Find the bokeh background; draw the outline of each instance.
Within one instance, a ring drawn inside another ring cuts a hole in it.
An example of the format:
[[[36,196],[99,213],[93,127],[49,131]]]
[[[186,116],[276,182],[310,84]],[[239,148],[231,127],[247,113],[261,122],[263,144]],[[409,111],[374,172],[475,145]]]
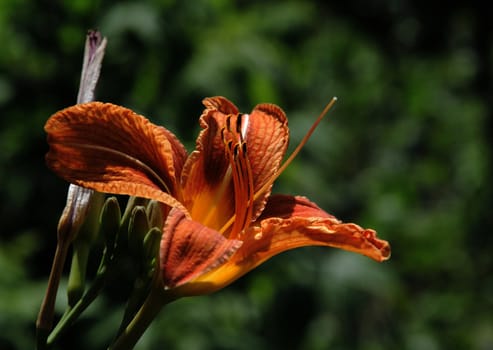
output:
[[[67,185],[43,165],[47,147],[42,125],[53,112],[75,103],[86,29],[98,27],[109,40],[97,94],[98,99],[128,106],[178,134],[190,151],[193,147],[204,96],[225,95],[247,113],[257,102],[276,102],[287,112],[292,132],[291,150],[334,94],[340,99],[298,158],[281,177],[273,191],[306,195],[336,217],[375,229],[392,244],[393,257],[382,265],[352,253],[322,248],[305,248],[279,255],[223,291],[210,296],[179,300],[166,308],[139,344],[139,349],[311,349],[421,349],[493,349],[493,239],[492,230],[493,120],[493,32],[487,2],[398,0],[392,1],[208,1],[102,1],[0,0],[0,349],[32,349],[34,345],[34,323],[44,290],[56,242],[55,226],[65,202]],[[120,297],[107,292],[62,340],[60,348],[101,349],[111,340],[121,316]],[[65,302],[61,293],[59,311]]]

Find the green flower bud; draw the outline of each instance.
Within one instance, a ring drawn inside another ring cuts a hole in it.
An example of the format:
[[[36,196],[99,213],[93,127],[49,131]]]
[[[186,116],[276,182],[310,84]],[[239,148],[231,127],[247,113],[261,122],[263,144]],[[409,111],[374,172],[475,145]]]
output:
[[[150,200],[146,208],[146,210],[150,225],[150,227],[156,227],[160,229],[162,229],[162,228],[164,224],[163,211],[163,205],[157,201],[155,200]]]
[[[101,211],[100,220],[100,229],[105,238],[107,249],[113,249],[115,244],[120,227],[121,217],[121,212],[120,207],[118,201],[116,197],[109,197],[105,202]]]
[[[145,207],[141,206],[136,206],[132,211],[130,218],[128,229],[128,244],[130,251],[134,253],[138,256],[142,256],[143,241],[146,234],[149,230],[149,224],[146,212]]]
[[[161,239],[162,235],[162,231],[156,227],[154,227],[149,230],[144,239],[143,245],[144,247],[144,258],[146,261],[146,265],[150,268],[149,272],[151,277],[154,269],[158,260],[158,256]]]
[[[125,210],[122,216],[121,223],[121,227],[126,230],[130,227],[129,226],[130,219],[133,214],[132,215],[133,209],[137,206],[146,206],[149,200],[143,198],[130,196],[128,200]]]
[[[67,289],[68,302],[69,306],[74,306],[77,301],[81,298],[85,290],[86,278],[87,264],[90,251],[92,245],[96,240],[99,230],[99,218],[104,199],[104,194],[98,192],[94,192],[91,197],[88,207],[87,214],[78,234],[77,234],[73,243],[73,252],[70,272],[68,280]]]

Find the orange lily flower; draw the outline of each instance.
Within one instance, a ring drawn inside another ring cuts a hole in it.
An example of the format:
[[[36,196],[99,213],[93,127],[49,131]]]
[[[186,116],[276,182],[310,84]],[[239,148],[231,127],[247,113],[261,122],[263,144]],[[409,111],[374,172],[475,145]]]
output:
[[[391,255],[388,242],[377,238],[375,231],[350,223],[343,223],[304,197],[283,195],[271,195],[272,184],[308,138],[304,139],[293,155],[285,163],[281,164],[288,145],[289,131],[285,114],[279,107],[271,104],[260,104],[249,114],[241,114],[233,103],[222,96],[203,100],[206,108],[200,118],[201,130],[195,150],[188,156],[184,147],[170,131],[125,108],[111,104],[96,102],[76,105],[58,112],[49,119],[45,127],[50,148],[46,158],[49,167],[67,181],[102,192],[135,196],[158,200],[165,205],[166,220],[164,225],[160,251],[161,276],[164,288],[174,295],[185,296],[205,294],[221,289],[276,254],[291,249],[304,246],[330,246],[356,252],[378,261],[386,260]]]

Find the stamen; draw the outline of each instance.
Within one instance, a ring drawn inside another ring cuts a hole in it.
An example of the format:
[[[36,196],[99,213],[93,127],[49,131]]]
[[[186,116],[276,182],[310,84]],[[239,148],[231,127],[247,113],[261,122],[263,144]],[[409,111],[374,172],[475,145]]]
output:
[[[235,199],[234,197],[235,204],[239,199],[236,189],[239,186],[238,169],[236,169],[236,159],[238,156],[238,145],[233,146],[233,140],[232,142],[234,132],[231,128],[231,115],[226,116],[226,125],[221,130],[221,136],[225,151],[225,156],[230,163],[225,176],[221,181],[221,185],[214,198],[214,201],[203,223],[206,224],[213,214],[218,209],[216,204],[224,194],[232,179],[233,183],[233,189],[235,192]],[[224,234],[228,230],[235,221],[236,213],[220,228],[219,233]]]
[[[234,237],[238,231],[240,226],[242,226],[242,222],[244,219],[244,214],[241,210],[241,205],[244,200],[243,195],[242,186],[244,182],[243,176],[240,165],[238,161],[237,155],[231,155],[231,151],[229,151],[232,171],[233,177],[234,195],[235,211],[234,216],[235,218],[232,231]],[[238,152],[239,148],[238,145],[235,145],[234,151]]]
[[[237,133],[240,133],[241,131],[241,127],[243,116],[244,115],[240,114],[237,116],[236,123],[236,129],[235,129]]]
[[[218,232],[224,235],[227,229],[232,225],[236,218],[236,216],[237,215],[233,214],[230,219],[226,222],[220,230],[218,230]]]
[[[252,220],[253,216],[254,194],[254,184],[253,173],[249,159],[247,154],[247,150],[246,143],[243,143],[242,152],[244,156],[245,160],[243,163],[246,167],[246,171],[248,180],[248,195],[247,193],[248,201],[248,206],[245,225],[243,229],[249,225]]]
[[[231,115],[228,115],[226,118],[226,128],[230,133],[231,131],[231,125],[230,127],[231,121]]]
[[[303,147],[307,142],[319,124],[328,112],[333,106],[337,100],[337,97],[333,97],[329,103],[326,106],[305,135],[301,141],[295,149],[287,159],[280,167],[274,175],[257,191],[253,197],[253,201],[259,198],[273,183],[287,167],[294,159],[299,153]]]
[[[254,191],[253,174],[247,153],[247,147],[246,143],[242,143],[238,150],[239,152],[236,161],[236,169],[238,169],[238,180],[239,187],[235,187],[235,195],[236,199],[235,204],[235,218],[234,225],[231,231],[232,235],[232,238],[237,238],[241,232],[250,225],[253,215],[253,197]]]
[[[236,130],[227,130],[231,132],[231,138],[236,141],[229,140],[228,142],[224,141],[225,145],[226,154],[230,162],[231,173],[233,182],[234,194],[235,211],[233,215],[223,226],[219,231],[223,234],[229,230],[229,238],[236,239],[244,229],[249,226],[253,216],[253,198],[254,192],[253,173],[249,159],[247,155],[247,146],[243,139],[246,135],[249,115],[238,115],[236,122]],[[231,123],[227,123],[227,127],[231,127]]]

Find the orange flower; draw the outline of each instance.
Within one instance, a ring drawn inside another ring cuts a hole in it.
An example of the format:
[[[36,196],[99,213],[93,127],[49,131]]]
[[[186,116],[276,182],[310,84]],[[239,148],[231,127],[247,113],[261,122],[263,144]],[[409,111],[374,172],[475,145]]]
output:
[[[226,286],[274,255],[287,250],[304,246],[330,246],[360,253],[378,261],[386,260],[390,255],[389,243],[377,238],[375,231],[350,223],[343,223],[302,196],[271,195],[272,184],[292,158],[280,165],[288,146],[289,133],[286,116],[280,108],[271,104],[258,104],[250,115],[239,113],[238,108],[223,96],[203,100],[206,108],[200,118],[200,124],[203,129],[198,137],[196,150],[187,156],[185,148],[170,131],[154,124],[130,110],[119,106],[97,102],[77,105],[58,112],[49,119],[45,127],[50,148],[47,158],[48,166],[59,175],[72,183],[102,192],[131,195],[157,200],[165,204],[167,217],[163,230],[160,253],[160,262],[163,284],[173,295],[183,296],[210,293]]]

